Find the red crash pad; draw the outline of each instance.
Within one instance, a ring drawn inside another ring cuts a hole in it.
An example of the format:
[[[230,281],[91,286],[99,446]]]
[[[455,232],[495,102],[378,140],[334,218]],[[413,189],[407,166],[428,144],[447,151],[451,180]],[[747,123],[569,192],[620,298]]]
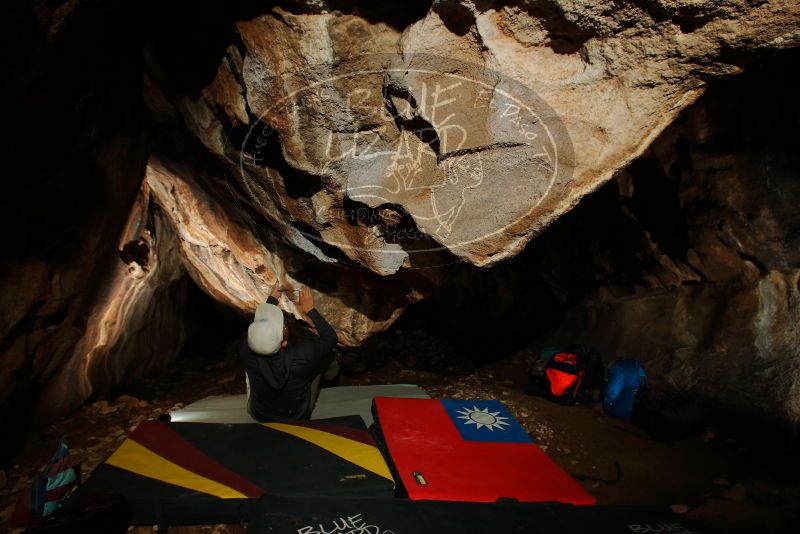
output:
[[[515,499],[521,502],[558,502],[585,505],[593,504],[596,500],[542,451],[501,403],[493,400],[474,400],[466,401],[376,397],[373,408],[378,429],[394,468],[411,500],[429,500],[493,502],[503,498]]]

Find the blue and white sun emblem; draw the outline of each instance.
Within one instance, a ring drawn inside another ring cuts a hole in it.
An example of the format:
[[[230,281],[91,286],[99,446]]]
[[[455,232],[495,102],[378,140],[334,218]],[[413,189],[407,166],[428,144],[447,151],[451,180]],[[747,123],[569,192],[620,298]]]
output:
[[[504,430],[503,425],[509,426],[510,424],[504,421],[510,417],[499,416],[500,412],[489,412],[489,408],[480,409],[476,406],[473,406],[473,409],[465,408],[458,410],[459,415],[458,418],[466,420],[465,425],[475,424],[478,430],[486,426],[491,432],[495,429]]]

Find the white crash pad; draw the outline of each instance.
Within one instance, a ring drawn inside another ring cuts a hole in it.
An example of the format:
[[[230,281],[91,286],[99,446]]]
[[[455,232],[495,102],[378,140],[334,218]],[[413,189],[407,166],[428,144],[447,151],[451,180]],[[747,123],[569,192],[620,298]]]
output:
[[[175,422],[233,423],[252,423],[256,422],[247,411],[247,397],[244,393],[240,395],[210,396],[188,405],[181,409],[170,412],[171,420]]]
[[[344,386],[321,389],[310,419],[322,419],[352,415],[360,415],[368,427],[373,421],[371,411],[372,399],[376,396],[421,398],[430,398],[419,386],[408,384],[392,384],[390,385]],[[207,397],[170,413],[171,421],[180,422],[226,423],[231,424],[256,422],[247,411],[247,396],[243,395],[219,396]]]
[[[371,411],[372,399],[377,396],[413,398],[430,398],[419,386],[408,384],[393,384],[391,385],[345,386],[321,389],[317,402],[312,412],[311,419],[323,419],[351,415],[360,415],[368,427],[374,422]]]

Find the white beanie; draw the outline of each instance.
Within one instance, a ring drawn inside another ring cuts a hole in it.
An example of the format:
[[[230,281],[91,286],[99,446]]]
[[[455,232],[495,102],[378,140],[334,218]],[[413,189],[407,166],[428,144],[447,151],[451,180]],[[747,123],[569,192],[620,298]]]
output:
[[[254,322],[248,327],[248,346],[255,353],[261,355],[272,355],[276,353],[280,350],[283,339],[283,333],[284,319],[283,312],[276,306],[272,304],[266,303],[259,306],[256,311]]]

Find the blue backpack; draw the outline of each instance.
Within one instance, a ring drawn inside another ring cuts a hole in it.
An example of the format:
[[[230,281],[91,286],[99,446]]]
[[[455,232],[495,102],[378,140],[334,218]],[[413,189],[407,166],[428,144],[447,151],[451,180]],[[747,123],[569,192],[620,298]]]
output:
[[[637,392],[648,387],[647,377],[639,361],[635,359],[623,359],[615,361],[608,370],[607,381],[603,394],[603,407],[606,412],[616,418],[629,420],[633,411]]]

